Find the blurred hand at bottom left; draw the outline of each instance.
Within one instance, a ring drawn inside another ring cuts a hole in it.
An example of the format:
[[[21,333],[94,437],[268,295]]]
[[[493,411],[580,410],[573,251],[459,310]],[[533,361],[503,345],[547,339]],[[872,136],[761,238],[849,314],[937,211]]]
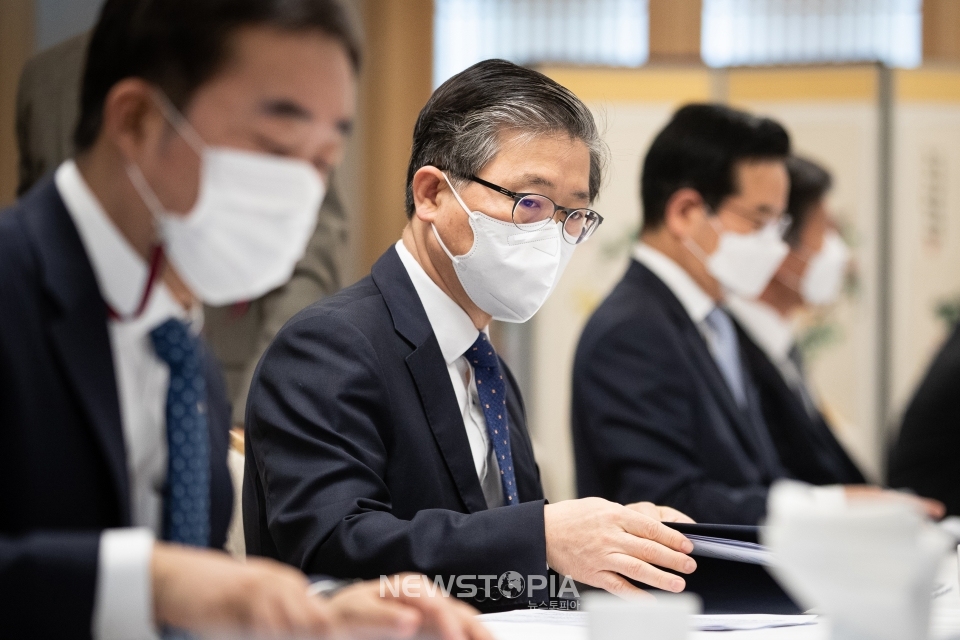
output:
[[[429,637],[444,640],[494,640],[478,620],[474,609],[439,590],[433,596],[426,588],[412,595],[392,594],[376,581],[361,582],[345,588],[329,598],[308,594],[308,582],[305,576],[294,568],[266,559],[251,558],[241,563],[221,553],[155,542],[151,566],[155,621],[158,627],[183,629],[204,638],[230,639],[373,638],[395,639],[417,637]]]

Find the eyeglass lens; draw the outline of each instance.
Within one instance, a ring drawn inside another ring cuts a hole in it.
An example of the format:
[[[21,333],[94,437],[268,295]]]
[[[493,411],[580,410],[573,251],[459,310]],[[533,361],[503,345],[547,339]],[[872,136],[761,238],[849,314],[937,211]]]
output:
[[[534,194],[528,194],[517,199],[513,213],[513,219],[516,225],[526,225],[546,222],[554,218],[556,213],[556,205],[547,197]],[[568,212],[563,223],[563,231],[566,241],[575,244],[581,242],[590,236],[599,223],[599,215],[590,210],[579,209]]]

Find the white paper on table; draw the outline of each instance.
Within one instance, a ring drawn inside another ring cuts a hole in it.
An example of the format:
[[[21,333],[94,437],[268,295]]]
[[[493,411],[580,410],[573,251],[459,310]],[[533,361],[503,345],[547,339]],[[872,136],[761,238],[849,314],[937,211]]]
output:
[[[725,614],[721,615],[697,615],[692,617],[692,628],[701,631],[727,631],[750,630],[811,625],[817,624],[817,615],[777,615],[755,614]],[[564,627],[588,627],[587,613],[582,611],[568,611],[533,609],[522,609],[506,612],[480,615],[479,619],[485,623],[503,623],[552,625]]]
[[[813,625],[817,624],[817,616],[808,614],[798,615],[743,614],[725,614],[723,615],[702,615],[694,616],[695,621],[694,626],[698,631],[729,631],[767,629],[774,628]]]
[[[585,628],[588,624],[587,613],[583,611],[571,611],[540,609],[520,609],[511,611],[487,614],[482,614],[478,617],[482,622],[552,624],[562,626],[581,626]]]

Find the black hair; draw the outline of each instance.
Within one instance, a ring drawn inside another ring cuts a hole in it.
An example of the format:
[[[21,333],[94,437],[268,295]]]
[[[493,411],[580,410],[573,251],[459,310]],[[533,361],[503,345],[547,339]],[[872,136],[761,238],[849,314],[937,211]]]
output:
[[[786,162],[790,181],[790,189],[788,201],[788,212],[793,220],[785,235],[785,239],[791,246],[796,247],[799,243],[801,234],[811,211],[823,198],[832,186],[832,176],[823,166],[806,159],[792,155]]]
[[[724,199],[737,192],[736,167],[739,162],[747,160],[785,159],[790,151],[789,135],[780,124],[768,118],[757,117],[729,107],[715,104],[691,104],[680,108],[654,140],[644,160],[641,179],[641,198],[643,206],[643,229],[655,229],[663,223],[666,205],[675,192],[683,188],[695,189],[712,210],[716,210]]]
[[[406,179],[406,211],[409,218],[414,212],[412,185],[414,175],[423,166],[432,165],[444,170],[452,181],[460,181],[478,173],[499,152],[500,134],[507,130],[530,136],[564,133],[585,143],[590,152],[589,194],[592,201],[599,192],[607,152],[591,112],[572,92],[539,72],[500,59],[490,59],[476,64],[447,80],[432,95],[420,113],[414,128],[412,151]]]
[[[229,40],[240,27],[261,25],[292,31],[317,30],[338,40],[344,47],[355,72],[359,70],[361,52],[359,37],[345,7],[337,0],[106,0],[90,40],[82,83],[79,120],[74,135],[76,149],[80,153],[94,144],[102,126],[102,113],[107,94],[116,83],[128,77],[138,77],[156,84],[178,108],[183,109],[198,88],[220,70],[229,52]]]

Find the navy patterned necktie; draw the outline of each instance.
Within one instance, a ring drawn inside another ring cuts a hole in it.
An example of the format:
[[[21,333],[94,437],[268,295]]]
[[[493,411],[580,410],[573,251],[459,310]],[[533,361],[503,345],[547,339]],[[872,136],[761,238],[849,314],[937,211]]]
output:
[[[496,455],[506,506],[515,505],[519,503],[510,444],[505,385],[497,354],[484,333],[482,331],[472,346],[464,355],[473,366],[478,394],[485,419],[487,432]]]
[[[151,331],[150,335],[157,355],[169,366],[170,376],[166,407],[166,425],[168,448],[168,463],[163,516],[163,540],[202,547],[209,546],[210,530],[210,475],[209,440],[206,410],[206,384],[200,360],[198,339],[190,333],[186,324],[171,318]]]

